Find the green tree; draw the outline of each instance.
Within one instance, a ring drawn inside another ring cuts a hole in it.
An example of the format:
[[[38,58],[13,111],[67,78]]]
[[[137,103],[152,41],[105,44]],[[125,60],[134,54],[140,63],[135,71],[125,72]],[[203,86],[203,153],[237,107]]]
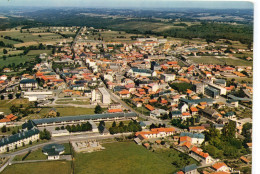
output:
[[[116,127],[116,123],[115,120],[112,124],[112,127]]]
[[[235,138],[236,130],[236,123],[233,121],[231,121],[223,127],[222,132],[223,136],[227,138],[228,139]]]
[[[93,111],[97,114],[101,114],[103,112],[101,107],[102,106],[98,105],[95,107],[95,111]]]
[[[43,140],[43,139],[50,140],[51,138],[51,133],[45,129],[42,131],[40,131],[40,139]]]
[[[3,49],[3,54],[7,54],[9,52],[5,49]]]
[[[5,133],[7,131],[6,126],[3,126],[1,129],[2,132]]]

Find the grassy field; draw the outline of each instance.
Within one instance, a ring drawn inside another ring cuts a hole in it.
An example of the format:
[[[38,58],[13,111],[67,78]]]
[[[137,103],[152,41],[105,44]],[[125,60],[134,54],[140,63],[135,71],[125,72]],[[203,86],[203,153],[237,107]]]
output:
[[[23,55],[21,56],[7,57],[5,61],[3,58],[0,58],[0,67],[7,66],[10,64],[14,63],[16,65],[22,63],[28,62],[34,59],[34,56]]]
[[[50,50],[31,50],[26,54],[29,56],[35,56],[39,55],[43,53],[47,53],[47,55],[50,55],[52,51]]]
[[[15,47],[19,47],[33,45],[37,45],[40,43],[54,43],[60,41],[64,39],[61,35],[49,32],[46,32],[46,29],[38,29],[41,30],[42,33],[36,33],[22,32],[21,34],[20,30],[14,30],[4,31],[0,31],[0,35],[3,36],[0,40],[4,41],[4,43],[14,44]],[[14,41],[6,39],[4,39],[4,36],[9,36],[13,38],[21,39],[24,43]]]
[[[29,99],[13,99],[11,100],[0,100],[0,112],[5,112],[3,113],[8,114],[10,113],[10,109],[9,109],[12,105],[19,106],[20,106],[21,103],[23,106],[24,107],[28,106],[31,103],[27,100]]]
[[[62,116],[73,116],[89,114],[94,114],[94,108],[88,108],[72,107],[55,107],[58,113],[59,111],[61,117]],[[36,119],[43,118],[47,115],[51,108],[42,108],[40,112],[35,114],[30,114],[29,116],[25,117],[24,117],[20,120]]]
[[[5,174],[31,174],[35,173],[46,174],[54,173],[69,174],[71,173],[71,167],[70,162],[64,161],[52,161],[50,162],[44,162],[34,163],[16,164],[12,165],[7,167],[2,173]]]
[[[102,151],[90,153],[79,153],[75,155],[75,173],[80,174],[103,173],[110,174],[125,173],[130,174],[134,173],[143,174],[155,174],[159,173],[161,174],[172,173],[178,170],[172,163],[174,159],[178,158],[179,152],[172,150],[153,152],[150,151],[141,146],[139,146],[132,142],[124,142],[122,143],[116,143],[102,144],[106,149]]]
[[[242,66],[252,66],[253,64],[253,62],[252,61],[248,61],[240,59],[223,58],[217,58],[213,56],[202,56],[194,57],[190,56],[189,59],[193,61],[195,63],[213,64],[225,65],[224,64],[226,63],[227,65]]]

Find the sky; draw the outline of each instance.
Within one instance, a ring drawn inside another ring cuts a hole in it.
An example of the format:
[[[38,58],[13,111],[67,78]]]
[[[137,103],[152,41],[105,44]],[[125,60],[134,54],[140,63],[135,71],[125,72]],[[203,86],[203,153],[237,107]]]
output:
[[[106,8],[221,8],[219,9],[231,8],[244,9],[253,8],[253,3],[249,1],[187,1],[165,0],[0,0],[0,9],[2,5],[3,6],[27,6],[50,7],[76,7],[95,8],[97,7],[102,8],[108,7]]]

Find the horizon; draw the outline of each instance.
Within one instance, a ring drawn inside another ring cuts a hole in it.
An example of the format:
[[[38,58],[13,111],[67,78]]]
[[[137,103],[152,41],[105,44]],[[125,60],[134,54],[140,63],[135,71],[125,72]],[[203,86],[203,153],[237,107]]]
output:
[[[75,1],[67,0],[47,0],[43,1],[29,0],[7,0],[5,1],[0,1],[0,6],[9,7],[27,7],[50,8],[65,8],[69,7],[74,8],[109,8],[126,9],[124,8],[139,9],[141,8],[146,9],[157,9],[164,8],[172,9],[174,8],[179,9],[183,8],[190,9],[190,8],[197,9],[254,9],[254,3],[249,1],[185,1],[163,0],[134,0],[130,1],[122,0],[101,0],[97,1],[91,0],[73,0]]]

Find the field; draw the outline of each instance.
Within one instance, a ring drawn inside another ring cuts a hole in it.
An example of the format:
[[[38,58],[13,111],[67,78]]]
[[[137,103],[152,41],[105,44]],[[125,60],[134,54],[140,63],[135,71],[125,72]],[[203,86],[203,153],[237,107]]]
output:
[[[29,56],[35,56],[39,55],[43,53],[47,53],[47,55],[50,55],[51,54],[51,50],[31,50],[26,54]]]
[[[29,103],[28,99],[13,99],[11,100],[0,100],[0,112],[5,112],[3,113],[8,114],[10,113],[10,109],[9,108],[13,105],[20,106],[21,103],[23,106],[24,107],[28,106],[30,102]]]
[[[49,162],[42,162],[34,163],[16,164],[12,165],[7,167],[2,173],[5,174],[27,174],[37,173],[46,174],[55,173],[70,174],[71,172],[70,162],[64,161],[53,161]]]
[[[106,149],[102,151],[90,153],[79,153],[75,155],[75,166],[74,166],[76,174],[82,174],[89,173],[87,174],[104,173],[108,174],[121,173],[125,173],[132,174],[130,173],[147,174],[160,173],[160,174],[177,172],[175,171],[179,170],[172,164],[173,160],[179,158],[179,152],[173,150],[169,150],[154,152],[152,152],[132,142],[125,142],[121,143],[116,143],[102,144]],[[196,162],[192,160],[192,164]]]
[[[226,63],[227,65],[242,66],[252,66],[253,64],[253,62],[252,61],[248,61],[240,59],[223,58],[217,58],[213,56],[199,56],[195,57],[191,56],[188,58],[191,60],[195,63],[213,64],[225,65],[224,64]]]
[[[59,111],[61,117],[62,116],[74,116],[79,115],[94,114],[94,108],[88,108],[72,107],[55,107],[58,113]],[[24,117],[20,120],[36,119],[43,118],[47,115],[51,108],[42,108],[39,113],[33,114],[28,115],[30,116]]]
[[[3,58],[0,58],[0,67],[7,66],[10,64],[14,64],[13,63],[16,65],[22,63],[28,62],[34,59],[34,56],[31,56],[23,55],[21,56],[7,57],[5,61]]]

